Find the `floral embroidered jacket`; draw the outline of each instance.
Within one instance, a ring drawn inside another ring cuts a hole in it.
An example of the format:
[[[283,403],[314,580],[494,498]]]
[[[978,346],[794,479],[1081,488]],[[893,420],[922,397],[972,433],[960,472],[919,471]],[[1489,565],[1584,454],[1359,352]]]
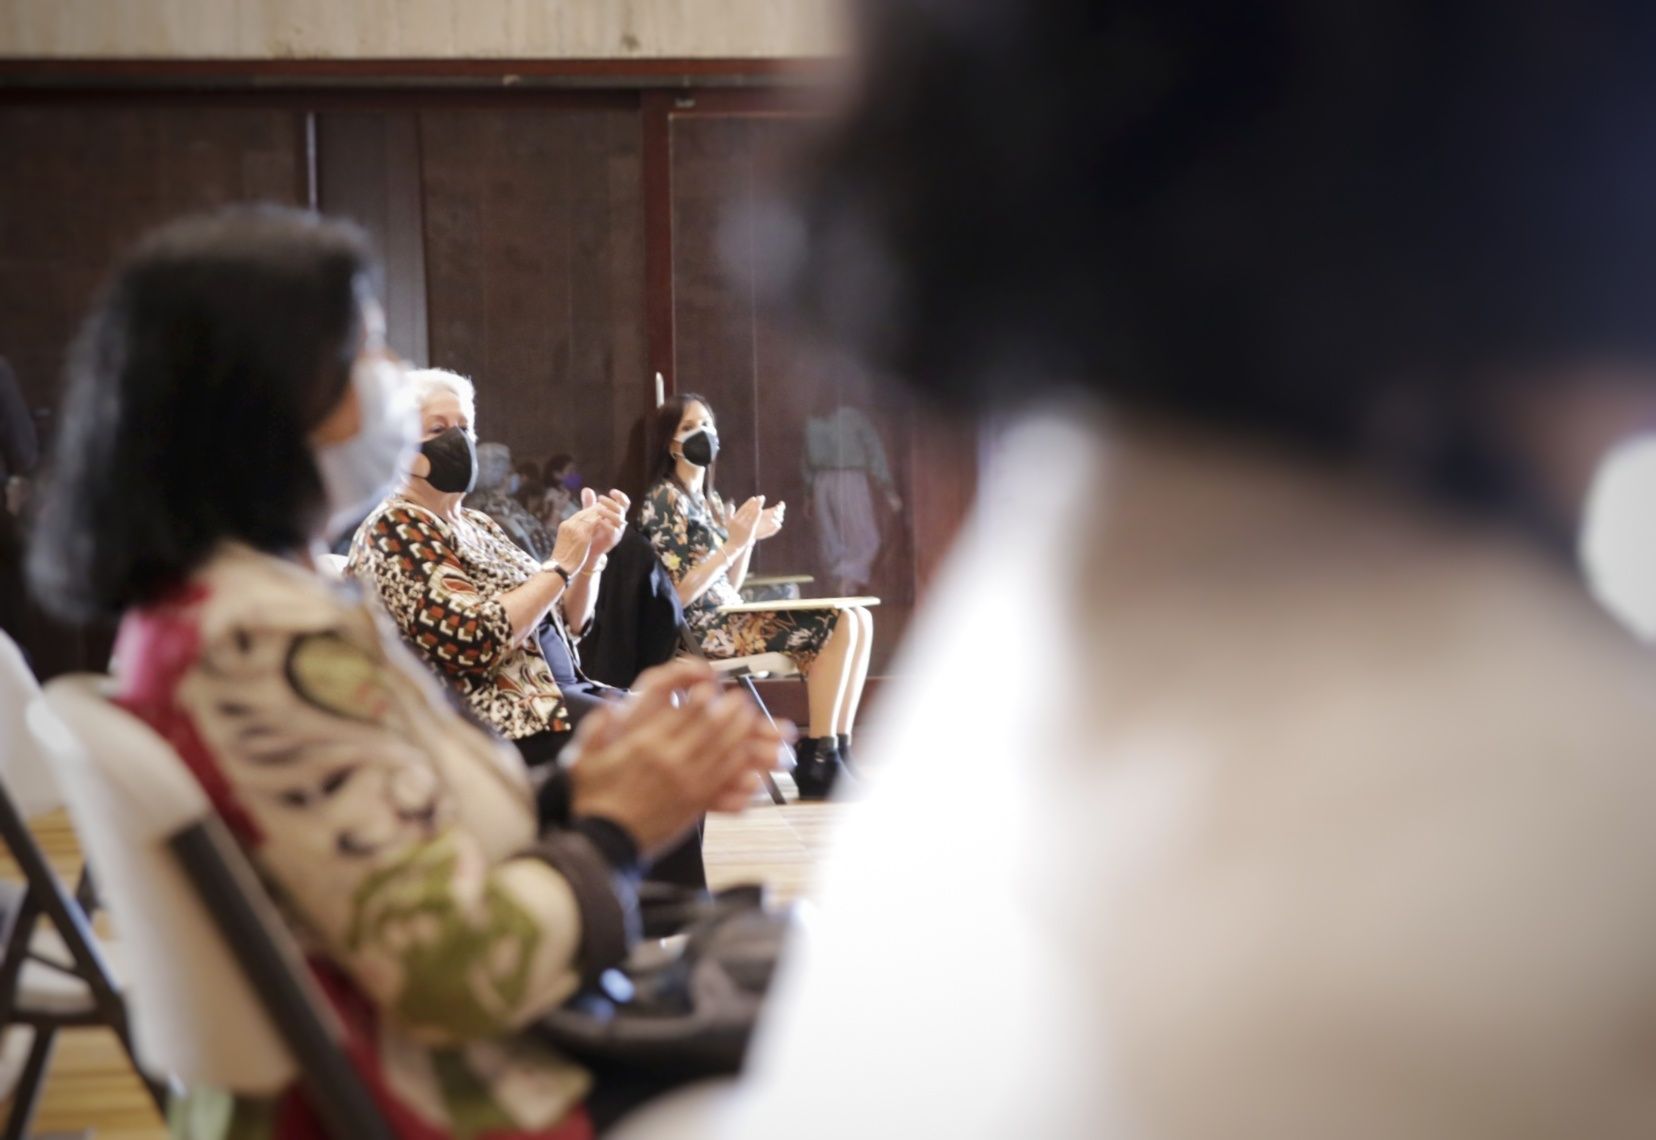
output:
[[[539,833],[526,775],[515,753],[463,721],[373,608],[299,566],[237,546],[226,546],[173,598],[126,616],[116,649],[118,698],[172,743],[248,852],[308,950],[314,970],[347,1027],[350,1054],[401,1137],[572,1140],[591,1134],[581,1103],[590,1081],[582,1070],[536,1040],[526,1027],[626,953],[627,894],[593,845],[573,831]],[[256,1101],[199,1087],[174,1104],[174,1133],[188,1137],[283,1138],[321,1134],[299,1091]]]

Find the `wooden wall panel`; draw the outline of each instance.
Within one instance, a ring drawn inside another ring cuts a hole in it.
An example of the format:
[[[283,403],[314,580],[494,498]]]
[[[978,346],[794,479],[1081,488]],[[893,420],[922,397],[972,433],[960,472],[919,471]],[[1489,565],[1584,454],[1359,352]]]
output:
[[[146,230],[177,215],[237,201],[268,200],[297,205],[303,188],[302,120],[297,111],[184,107],[0,106],[0,154],[7,155],[5,176],[0,179],[0,354],[9,357],[31,402],[55,406],[66,348],[85,312],[96,287],[120,253]]]
[[[316,121],[319,207],[326,214],[350,218],[363,226],[373,239],[382,261],[381,299],[386,311],[388,342],[405,357],[421,367],[428,362],[426,271],[418,122],[415,111],[321,112]]]
[[[563,450],[574,454],[589,481],[611,482],[624,446],[626,430],[646,403],[640,125],[634,111],[465,111],[420,112],[431,362],[472,376],[478,387],[480,438],[507,443],[516,457],[541,459]]]
[[[0,354],[9,358],[33,407],[54,410],[59,402],[66,351],[98,287],[118,257],[145,231],[175,216],[239,201],[261,200],[298,204],[304,183],[302,118],[295,110],[156,107],[87,106],[0,106],[0,153],[6,156],[5,176],[0,178]],[[112,633],[107,627],[68,629],[32,609],[19,638],[40,675],[106,667]]]

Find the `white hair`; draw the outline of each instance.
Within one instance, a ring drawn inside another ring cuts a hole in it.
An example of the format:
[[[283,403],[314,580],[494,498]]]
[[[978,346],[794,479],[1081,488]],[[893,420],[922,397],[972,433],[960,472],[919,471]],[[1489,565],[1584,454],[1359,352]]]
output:
[[[467,422],[472,425],[472,433],[475,437],[476,414],[475,399],[475,387],[470,379],[453,371],[439,368],[428,368],[409,371],[408,378],[418,404],[422,410],[429,399],[438,391],[445,391],[455,396],[459,402]]]

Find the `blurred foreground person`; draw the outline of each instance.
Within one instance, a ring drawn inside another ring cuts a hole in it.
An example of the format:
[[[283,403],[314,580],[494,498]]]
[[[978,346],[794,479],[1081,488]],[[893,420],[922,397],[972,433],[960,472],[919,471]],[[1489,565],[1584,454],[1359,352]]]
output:
[[[734,1136],[1229,1140],[1630,1140],[1656,1131],[1656,666],[1589,598],[1567,554],[1593,455],[1650,412],[1656,363],[1656,9],[1634,3],[1082,3],[1077,0],[872,0],[864,4],[858,91],[799,192],[771,279],[832,337],[954,409],[1019,413],[882,707],[871,798],[849,816],[826,868],[815,934],[780,991]],[[995,716],[963,717],[960,695],[981,689],[985,624],[994,622]]]
[[[361,516],[408,470],[420,426],[401,362],[386,347],[365,244],[354,228],[277,208],[233,211],[177,222],[152,234],[115,270],[76,347],[63,432],[29,564],[37,590],[67,617],[121,616],[116,698],[170,741],[270,885],[349,1037],[346,1049],[399,1137],[585,1138],[643,1090],[592,1076],[534,1036],[533,1023],[625,956],[637,922],[633,883],[641,854],[675,840],[707,808],[742,804],[779,744],[775,732],[739,695],[718,697],[704,667],[667,667],[641,680],[639,698],[590,717],[570,776],[567,814],[541,819],[519,756],[460,717],[370,607],[314,570],[324,536]],[[174,1134],[192,1139],[316,1137],[322,1129],[298,1087],[268,1099],[192,1087],[171,1105]]]

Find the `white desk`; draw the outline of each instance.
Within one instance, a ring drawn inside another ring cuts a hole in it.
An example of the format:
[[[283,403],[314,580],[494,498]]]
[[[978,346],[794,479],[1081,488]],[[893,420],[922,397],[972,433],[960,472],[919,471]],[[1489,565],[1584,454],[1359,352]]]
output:
[[[879,606],[882,600],[877,597],[861,596],[857,597],[841,597],[784,599],[733,604],[718,607],[717,612],[723,614],[777,612],[809,610],[842,610],[852,608],[870,608]]]

